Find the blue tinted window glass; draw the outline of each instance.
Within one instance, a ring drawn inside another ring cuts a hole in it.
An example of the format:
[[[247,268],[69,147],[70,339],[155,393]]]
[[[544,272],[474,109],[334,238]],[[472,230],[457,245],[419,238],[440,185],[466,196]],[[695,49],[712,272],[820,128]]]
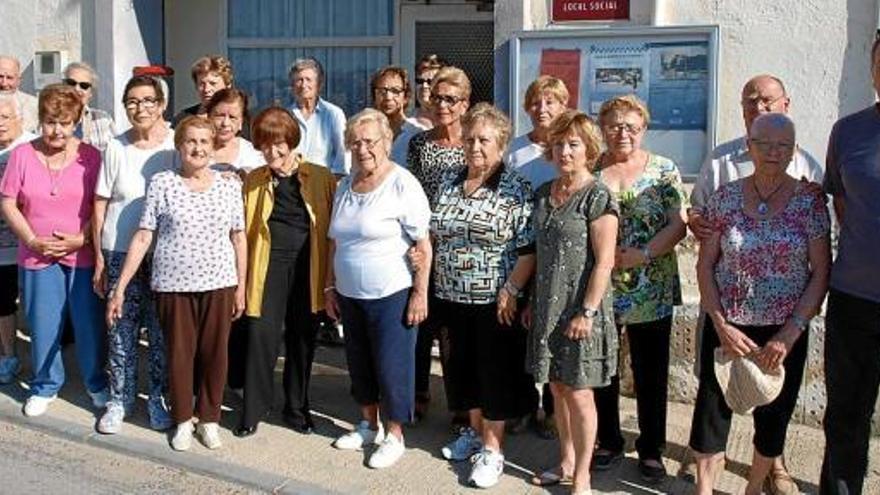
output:
[[[234,38],[255,38],[278,37],[297,38],[324,37],[393,36],[393,12],[394,0],[228,0],[228,36]]]

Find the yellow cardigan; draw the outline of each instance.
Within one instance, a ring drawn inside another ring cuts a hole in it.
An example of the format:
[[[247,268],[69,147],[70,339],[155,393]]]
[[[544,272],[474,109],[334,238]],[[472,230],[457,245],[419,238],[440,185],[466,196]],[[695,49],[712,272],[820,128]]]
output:
[[[245,221],[248,250],[248,265],[246,289],[246,315],[260,318],[264,287],[268,268],[271,243],[268,222],[274,203],[274,192],[273,175],[268,166],[262,166],[247,175],[244,185]],[[314,314],[324,308],[323,292],[328,250],[328,232],[334,196],[336,188],[336,179],[327,168],[301,161],[297,174],[301,187],[300,191],[310,219],[310,276],[311,309]]]

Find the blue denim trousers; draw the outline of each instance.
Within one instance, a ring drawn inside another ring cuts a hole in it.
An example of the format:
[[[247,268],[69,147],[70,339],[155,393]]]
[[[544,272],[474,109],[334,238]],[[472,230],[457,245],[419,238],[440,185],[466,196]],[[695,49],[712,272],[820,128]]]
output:
[[[106,358],[106,343],[103,305],[92,289],[93,268],[74,268],[55,263],[40,269],[21,269],[20,274],[24,309],[31,336],[31,354],[33,373],[30,388],[33,395],[48,397],[56,394],[64,384],[65,374],[62,358],[61,338],[67,318],[71,321],[75,338],[76,356],[86,388],[89,392],[96,393],[105,390],[107,383],[104,365]]]

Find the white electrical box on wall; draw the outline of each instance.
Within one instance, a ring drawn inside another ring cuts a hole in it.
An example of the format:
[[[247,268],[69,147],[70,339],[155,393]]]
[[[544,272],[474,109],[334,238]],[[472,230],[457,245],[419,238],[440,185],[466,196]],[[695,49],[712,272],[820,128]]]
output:
[[[39,51],[35,52],[33,65],[34,85],[36,90],[40,90],[49,84],[61,82],[62,76],[62,71],[67,63],[67,52],[63,50],[51,50],[47,51]]]

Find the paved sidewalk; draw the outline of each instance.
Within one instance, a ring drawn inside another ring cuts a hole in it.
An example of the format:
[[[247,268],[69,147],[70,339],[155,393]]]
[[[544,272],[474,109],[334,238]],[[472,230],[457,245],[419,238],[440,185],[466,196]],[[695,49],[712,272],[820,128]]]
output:
[[[144,400],[119,435],[105,436],[95,432],[96,415],[82,389],[71,348],[65,352],[69,381],[45,416],[33,419],[24,417],[19,410],[27,392],[22,383],[0,387],[0,420],[122,454],[157,462],[241,486],[248,492],[305,493],[480,493],[466,485],[469,468],[467,463],[450,464],[440,457],[440,447],[452,437],[444,402],[441,379],[435,374],[432,378],[433,404],[426,420],[406,430],[407,453],[395,467],[380,472],[365,467],[365,452],[341,452],[330,447],[331,441],[355,423],[357,410],[348,393],[348,381],[342,349],[318,349],[311,398],[318,422],[315,435],[302,436],[284,427],[277,412],[261,425],[257,434],[244,440],[233,437],[230,430],[237,423],[239,401],[229,393],[222,420],[224,448],[211,452],[196,442],[188,453],[172,452],[166,434],[148,430]],[[555,441],[542,440],[531,433],[508,436],[506,450],[508,464],[500,484],[485,493],[567,493],[560,489],[542,490],[526,483],[533,470],[554,465],[558,458]],[[789,431],[786,454],[789,466],[803,492],[816,493],[824,437],[820,430],[793,424]],[[646,486],[638,477],[635,453],[631,451],[615,471],[594,475],[594,493],[692,493],[693,485],[673,476],[657,486]],[[723,493],[742,493],[751,452],[750,418],[736,417],[729,444],[727,469],[718,488]],[[692,409],[688,405],[670,404],[667,448],[665,462],[669,473],[675,474],[684,455]],[[871,442],[872,460],[865,493],[880,493],[880,440]],[[635,401],[622,399],[622,419],[630,448],[636,431]],[[19,377],[29,377],[28,368]]]

